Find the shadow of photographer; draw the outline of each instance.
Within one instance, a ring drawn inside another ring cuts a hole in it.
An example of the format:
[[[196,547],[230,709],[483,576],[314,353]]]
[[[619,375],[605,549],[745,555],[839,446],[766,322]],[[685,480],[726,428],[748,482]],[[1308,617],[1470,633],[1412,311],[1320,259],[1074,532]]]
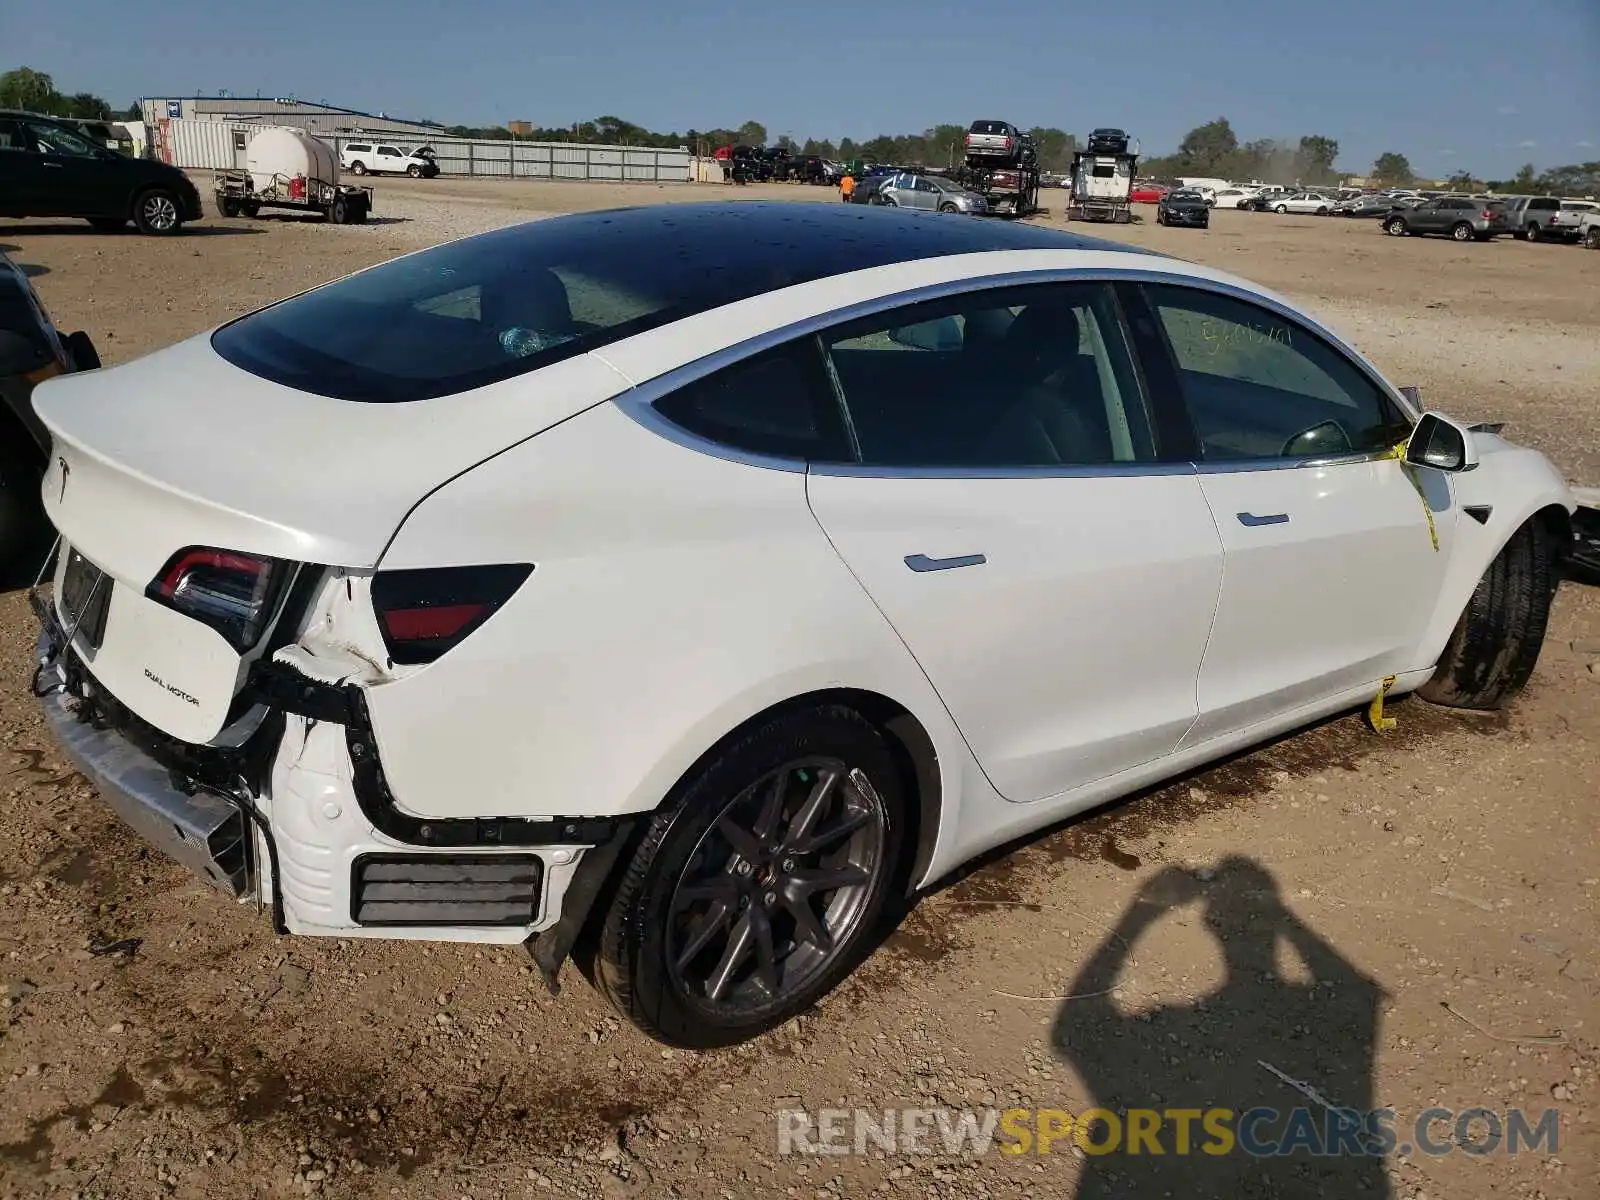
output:
[[[1373,1107],[1375,1041],[1385,992],[1284,906],[1273,876],[1249,857],[1229,857],[1211,874],[1168,867],[1147,882],[1072,985],[1053,1025],[1052,1047],[1077,1073],[1107,1117],[1092,1124],[1076,1200],[1120,1197],[1390,1198],[1392,1190],[1365,1116]],[[1222,985],[1202,997],[1127,1011],[1121,1001],[1139,991],[1117,979],[1140,937],[1161,921],[1199,904],[1205,928],[1218,940],[1226,970]],[[1297,955],[1307,974],[1303,981],[1286,977],[1280,965],[1284,949]],[[1134,1124],[1154,1129],[1154,1139],[1133,1145]],[[1188,1150],[1181,1153],[1180,1126],[1187,1132]]]

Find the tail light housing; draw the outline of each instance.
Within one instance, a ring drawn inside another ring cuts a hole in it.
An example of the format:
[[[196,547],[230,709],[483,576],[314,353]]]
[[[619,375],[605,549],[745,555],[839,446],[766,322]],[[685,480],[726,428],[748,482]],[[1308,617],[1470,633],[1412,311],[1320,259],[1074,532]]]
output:
[[[376,618],[391,660],[398,664],[432,663],[482,625],[516,592],[534,570],[532,564],[498,564],[431,569],[380,571],[372,577],[371,596]]]
[[[257,643],[269,622],[285,579],[290,574],[289,565],[279,560],[211,547],[188,547],[175,553],[146,591],[147,597],[218,630],[237,651],[246,651]]]

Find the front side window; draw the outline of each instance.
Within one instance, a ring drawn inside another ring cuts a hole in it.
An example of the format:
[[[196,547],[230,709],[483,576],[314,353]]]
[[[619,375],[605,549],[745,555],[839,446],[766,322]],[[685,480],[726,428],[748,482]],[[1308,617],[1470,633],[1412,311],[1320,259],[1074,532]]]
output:
[[[1409,424],[1376,384],[1344,354],[1311,331],[1257,305],[1208,291],[1164,285],[1149,285],[1144,289],[1156,312],[1177,367],[1182,393],[1206,461],[1223,461],[1365,453],[1387,448],[1408,434]]]
[[[1028,468],[1152,461],[1156,456],[1150,423],[1113,296],[1100,284],[1047,284],[996,290],[929,302],[862,319],[824,335],[828,365],[842,397],[863,465],[920,468]]]
[[[395,147],[389,146],[378,146],[378,153],[388,156],[400,156],[398,151]]]
[[[41,123],[29,123],[29,128],[43,153],[74,157],[95,157],[95,150],[91,143],[77,134],[60,127]]]

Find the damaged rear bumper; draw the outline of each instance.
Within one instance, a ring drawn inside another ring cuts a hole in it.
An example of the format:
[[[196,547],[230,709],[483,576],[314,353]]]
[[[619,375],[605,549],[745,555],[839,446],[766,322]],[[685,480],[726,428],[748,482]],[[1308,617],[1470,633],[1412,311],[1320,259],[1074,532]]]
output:
[[[160,850],[229,896],[270,905],[279,932],[528,944],[550,982],[585,919],[629,830],[627,819],[572,817],[429,818],[404,810],[388,789],[361,685],[320,681],[295,665],[292,646],[273,661],[255,663],[236,702],[234,722],[208,746],[181,742],[144,723],[98,686],[68,641],[48,594],[30,596],[42,627],[34,687],[54,736],[119,816]]]

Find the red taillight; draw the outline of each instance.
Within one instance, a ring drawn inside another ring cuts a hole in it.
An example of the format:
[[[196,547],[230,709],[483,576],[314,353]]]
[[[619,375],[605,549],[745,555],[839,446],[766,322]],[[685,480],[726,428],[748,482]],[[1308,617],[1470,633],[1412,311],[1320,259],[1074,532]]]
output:
[[[287,572],[278,560],[210,547],[189,547],[175,553],[146,591],[146,596],[218,630],[238,651],[248,649],[261,638]]]
[[[1007,135],[1004,140],[1004,145],[1007,150],[1011,149],[1013,145],[1013,139]]]
[[[373,607],[391,659],[394,663],[413,664],[433,662],[479,627],[518,590],[534,569],[530,563],[379,572],[373,577],[371,589]]]

